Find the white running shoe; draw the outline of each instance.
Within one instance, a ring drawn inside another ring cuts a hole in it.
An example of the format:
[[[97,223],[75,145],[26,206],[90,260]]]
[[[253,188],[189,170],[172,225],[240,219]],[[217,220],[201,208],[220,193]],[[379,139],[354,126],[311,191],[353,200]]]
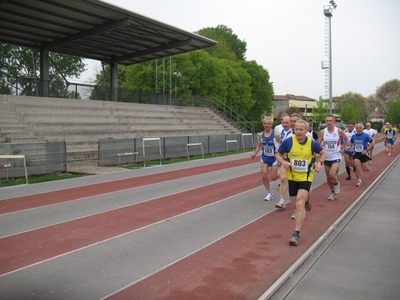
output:
[[[280,201],[274,205],[276,206],[274,207],[280,208],[284,208],[286,207],[285,202],[285,200],[284,199],[280,199]]]
[[[294,212],[291,216],[290,218],[294,220],[296,217],[296,212]]]
[[[329,201],[333,201],[335,198],[336,195],[333,191],[330,196],[328,198]]]
[[[361,179],[359,179],[356,185],[356,187],[360,187],[362,183]]]
[[[273,196],[274,197],[272,193],[270,192],[268,192],[265,198],[265,201],[269,201],[273,200]]]
[[[391,153],[388,153],[388,156],[391,156]]]
[[[339,180],[335,186],[334,184],[334,194],[337,195],[340,193],[340,183]]]

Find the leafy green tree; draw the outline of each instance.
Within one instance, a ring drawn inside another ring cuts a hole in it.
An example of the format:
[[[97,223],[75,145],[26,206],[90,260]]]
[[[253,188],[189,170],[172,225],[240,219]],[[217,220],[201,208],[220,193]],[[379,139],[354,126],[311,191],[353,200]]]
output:
[[[232,29],[229,28],[225,25],[219,25],[216,27],[209,27],[201,29],[197,33],[201,35],[217,41],[218,45],[208,48],[204,50],[208,52],[214,57],[221,58],[232,60],[245,60],[246,56],[247,47],[247,43],[239,39],[237,35],[233,33]]]
[[[362,121],[364,116],[364,112],[362,107],[356,106],[352,104],[346,104],[342,106],[340,110],[340,114],[341,120],[345,123],[346,123],[351,120],[353,120],[357,122],[361,122]]]
[[[327,100],[323,100],[322,96],[320,96],[318,101],[316,101],[317,105],[317,106],[312,109],[311,115],[313,120],[319,124],[323,123],[326,117],[326,116],[329,112],[329,104]]]
[[[40,60],[39,55],[33,56],[32,52],[29,48],[16,46],[7,44],[0,44],[0,88],[11,93],[17,93],[21,95],[36,95],[36,76],[39,76],[33,66],[35,61],[36,69],[39,69]],[[62,77],[59,73],[60,71],[66,77],[78,77],[84,70],[85,65],[82,58],[50,52],[50,61],[49,80],[50,78],[49,91],[51,96],[62,97],[69,94],[66,90],[66,85]]]
[[[249,74],[251,79],[251,83],[250,83],[252,98],[255,102],[251,107],[246,117],[250,120],[261,120],[263,116],[270,115],[272,111],[274,91],[273,86],[270,80],[269,72],[260,65],[258,65],[256,61],[243,61],[241,65]]]
[[[392,100],[387,103],[387,111],[385,121],[394,124],[400,124],[400,96],[398,99]]]
[[[400,97],[400,80],[396,79],[395,79],[388,81],[382,85],[377,87],[375,97],[375,105],[381,112],[386,113],[387,113],[388,109],[387,107],[389,102],[392,100],[399,99]]]
[[[156,63],[152,61],[129,66],[125,68],[119,68],[119,78],[118,85],[120,89],[119,95],[124,92],[127,98],[132,98],[134,91],[144,91],[170,94],[174,97],[202,96],[211,95],[217,98],[242,115],[250,119],[259,122],[263,115],[270,113],[272,109],[273,88],[268,71],[254,61],[245,61],[246,43],[242,41],[226,26],[221,25],[216,28],[205,28],[198,32],[203,35],[216,40],[220,43],[217,47],[180,54],[172,57],[172,67],[170,67],[170,59],[166,57],[164,67],[161,59]],[[105,94],[109,88],[109,75],[102,81],[103,74],[97,74],[96,77],[100,87],[92,92],[91,98],[100,96],[100,92]],[[180,77],[172,75],[172,81],[170,75],[179,72]]]
[[[356,119],[360,121],[366,121],[368,116],[369,111],[368,110],[367,100],[365,97],[358,93],[348,92],[348,93],[341,95],[335,102],[335,110],[339,115],[343,115],[342,114],[341,110],[343,106],[350,105],[356,108],[357,109],[355,113],[356,116],[361,115],[361,116],[352,119]],[[347,110],[345,113],[345,117],[347,117]]]

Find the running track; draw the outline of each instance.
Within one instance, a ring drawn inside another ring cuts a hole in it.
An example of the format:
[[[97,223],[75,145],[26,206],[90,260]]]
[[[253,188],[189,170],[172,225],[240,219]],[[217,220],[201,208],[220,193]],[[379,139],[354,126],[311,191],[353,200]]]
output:
[[[259,161],[250,159],[248,153],[217,159],[195,161],[172,167],[166,166],[126,172],[114,176],[94,176],[99,183],[83,183],[89,179],[67,180],[59,190],[54,190],[51,183],[21,188],[21,196],[15,196],[16,188],[0,189],[0,299],[205,299],[258,299],[330,226],[394,159],[383,153],[381,144],[375,146],[374,166],[364,175],[362,188],[355,188],[355,180],[345,181],[346,174],[341,173],[342,190],[336,201],[326,201],[329,194],[324,174],[316,175],[312,196],[313,209],[307,216],[302,232],[301,242],[298,247],[289,247],[288,242],[294,227],[290,205],[284,210],[275,210],[273,202],[262,201],[265,194],[259,173]],[[279,193],[276,181],[271,186],[277,199]]]

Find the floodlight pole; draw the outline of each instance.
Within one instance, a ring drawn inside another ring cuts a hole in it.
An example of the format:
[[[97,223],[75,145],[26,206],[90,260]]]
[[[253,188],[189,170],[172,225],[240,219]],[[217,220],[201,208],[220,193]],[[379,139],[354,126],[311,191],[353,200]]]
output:
[[[329,20],[329,71],[329,113],[332,114],[332,86],[332,50],[331,23],[331,19],[333,15],[332,13],[335,8],[337,7],[336,3],[332,0],[331,0],[329,5],[328,6],[324,6],[324,14]]]

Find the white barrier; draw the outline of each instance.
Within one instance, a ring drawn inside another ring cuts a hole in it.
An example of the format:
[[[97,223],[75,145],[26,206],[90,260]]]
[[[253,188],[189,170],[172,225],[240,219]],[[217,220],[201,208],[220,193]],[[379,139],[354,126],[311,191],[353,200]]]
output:
[[[228,144],[235,143],[236,143],[236,148],[238,153],[239,151],[238,144],[237,140],[226,140],[226,151],[228,156],[228,151],[229,149]]]
[[[160,161],[160,165],[162,165],[162,161],[161,146],[161,139],[159,138],[143,138],[142,147],[143,145],[143,153],[144,167],[146,166],[146,162],[145,145],[145,141],[158,141],[159,143],[159,147]]]
[[[189,149],[189,147],[196,146],[201,146],[201,149],[203,160],[204,158],[203,144],[201,142],[199,143],[188,143],[187,146],[187,152],[188,160],[190,160]]]
[[[25,172],[26,184],[28,184],[28,179],[26,163],[25,155],[0,155],[0,159],[11,159],[11,166],[13,167],[14,165],[13,160],[16,159],[23,159],[23,163]]]
[[[118,155],[119,164],[121,164],[121,157],[129,156],[133,156],[134,157],[134,161],[135,163],[137,162],[137,158],[138,152],[129,152],[127,153],[120,153],[116,154]]]
[[[241,136],[242,140],[242,144],[243,152],[245,152],[245,148],[244,137],[247,136],[245,137],[249,136],[251,140],[251,143],[253,151],[254,151],[254,145],[253,134],[251,133],[243,133]]]

